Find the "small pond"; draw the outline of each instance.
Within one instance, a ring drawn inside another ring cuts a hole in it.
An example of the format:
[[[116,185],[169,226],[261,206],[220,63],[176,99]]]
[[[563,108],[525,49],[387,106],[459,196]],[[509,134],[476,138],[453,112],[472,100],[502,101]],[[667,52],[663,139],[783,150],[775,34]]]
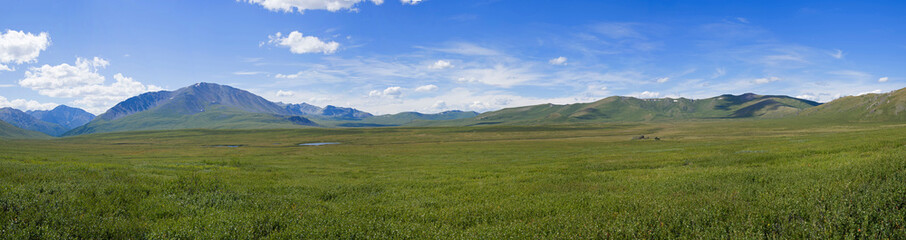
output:
[[[303,146],[315,146],[330,145],[341,144],[337,142],[319,142],[317,143],[303,143],[298,145]]]

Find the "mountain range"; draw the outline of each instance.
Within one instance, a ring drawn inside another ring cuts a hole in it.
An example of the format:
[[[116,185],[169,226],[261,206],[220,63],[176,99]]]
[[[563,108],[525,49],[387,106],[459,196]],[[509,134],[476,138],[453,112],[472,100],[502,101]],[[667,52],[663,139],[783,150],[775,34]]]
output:
[[[21,110],[10,108],[0,108],[0,120],[23,129],[40,132],[52,136],[59,136],[68,131],[76,127],[83,125],[92,120],[96,116],[81,109],[69,107],[64,105],[61,105],[51,110],[42,110],[22,112]]]
[[[906,89],[885,93],[845,97],[823,104],[808,100],[778,95],[760,95],[749,93],[738,95],[727,94],[704,99],[668,98],[647,99],[619,96],[605,98],[595,102],[560,105],[546,104],[509,108],[483,113],[460,111],[450,111],[433,114],[410,112],[376,116],[356,109],[332,106],[320,107],[304,103],[294,104],[276,103],[244,90],[212,83],[199,83],[172,91],[149,92],[122,101],[97,117],[83,110],[62,105],[52,110],[23,112],[12,108],[0,108],[0,137],[34,137],[39,132],[52,136],[66,136],[106,132],[184,129],[188,128],[233,129],[324,127],[440,126],[557,124],[558,123],[669,121],[699,119],[754,119],[775,118],[812,119],[842,121],[906,121]]]

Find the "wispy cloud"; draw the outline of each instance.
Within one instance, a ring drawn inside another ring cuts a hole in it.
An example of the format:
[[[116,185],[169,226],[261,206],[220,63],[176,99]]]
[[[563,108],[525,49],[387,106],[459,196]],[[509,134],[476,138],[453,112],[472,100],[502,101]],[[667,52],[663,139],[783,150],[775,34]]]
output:
[[[835,49],[833,52],[829,53],[830,56],[836,59],[843,59],[845,55],[843,51],[839,49]]]

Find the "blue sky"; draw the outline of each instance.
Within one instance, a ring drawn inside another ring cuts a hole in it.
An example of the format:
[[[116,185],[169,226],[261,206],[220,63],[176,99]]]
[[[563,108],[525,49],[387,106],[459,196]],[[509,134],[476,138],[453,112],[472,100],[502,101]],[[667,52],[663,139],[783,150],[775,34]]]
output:
[[[454,109],[484,111],[531,104],[588,102],[610,96],[705,98],[727,93],[783,94],[825,102],[842,96],[892,91],[906,86],[906,3],[897,1],[580,1],[463,0],[253,0],[191,1],[169,0],[139,1],[29,1],[0,1],[0,105],[24,109],[47,109],[62,103],[100,113],[120,101],[146,91],[173,90],[198,82],[213,82],[245,89],[274,101],[352,107],[379,114],[407,111],[434,112]]]

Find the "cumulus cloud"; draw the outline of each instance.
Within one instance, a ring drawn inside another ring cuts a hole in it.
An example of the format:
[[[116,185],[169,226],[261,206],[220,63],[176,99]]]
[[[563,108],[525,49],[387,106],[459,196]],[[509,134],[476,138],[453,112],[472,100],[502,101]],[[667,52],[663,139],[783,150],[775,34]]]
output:
[[[383,97],[396,98],[402,95],[402,88],[397,86],[393,86],[395,87],[389,87],[385,89],[382,91],[376,90],[372,90],[369,94],[370,97]]]
[[[428,67],[431,69],[443,69],[455,67],[451,64],[451,62],[444,60],[439,60],[430,66]]]
[[[362,2],[369,2],[366,0],[238,0],[241,1],[260,5],[266,9],[271,11],[294,12],[304,13],[307,10],[325,10],[333,12],[343,10],[358,11],[354,6]],[[373,4],[379,5],[383,3],[383,0],[370,0]],[[418,3],[421,0],[409,0],[414,4]]]
[[[776,77],[767,77],[765,78],[759,78],[752,81],[753,83],[758,84],[763,84],[779,81],[780,79]]]
[[[660,94],[659,92],[655,92],[645,91],[639,94],[638,95],[639,98],[657,98],[661,95]]]
[[[276,94],[279,97],[290,97],[296,94],[292,91],[288,91],[278,90]]]
[[[414,5],[419,3],[423,1],[424,0],[400,0],[401,2],[401,3],[405,4]]]
[[[670,80],[670,78],[668,77],[661,77],[663,78],[659,78],[655,81],[658,83],[664,83]]]
[[[94,113],[100,113],[115,104],[125,99],[145,92],[163,90],[155,85],[145,85],[119,73],[114,75],[115,82],[108,85],[105,82],[105,77],[99,74],[98,70],[104,68],[110,64],[107,60],[96,57],[92,59],[77,58],[75,65],[63,64],[54,66],[46,65],[30,68],[25,74],[25,78],[19,81],[19,85],[37,91],[42,95],[60,98],[75,98],[73,104],[84,108],[88,111]]]
[[[429,92],[434,91],[438,89],[438,86],[431,84],[427,85],[426,85],[418,87],[414,90],[417,92]]]
[[[105,68],[110,62],[96,57],[92,59],[77,58],[75,65],[71,65],[64,63],[56,66],[46,65],[36,68],[32,68],[26,72],[26,78],[18,82],[20,86],[37,90],[43,95],[54,97],[71,97],[72,90],[80,86],[91,85],[97,85],[104,82],[104,77],[97,73],[98,68]]]
[[[879,82],[883,83],[888,81],[889,79],[889,77],[882,77],[878,79],[878,83]]]
[[[13,71],[14,69],[6,64],[18,64],[35,62],[41,51],[44,51],[50,44],[50,38],[46,32],[42,32],[38,34],[27,33],[20,31],[7,30],[6,33],[0,33],[0,71]]]
[[[279,32],[273,35],[269,36],[269,40],[268,43],[278,46],[290,48],[290,51],[295,54],[317,53],[330,54],[335,53],[341,45],[335,41],[325,42],[316,37],[310,36],[305,36],[301,33],[297,31],[293,31],[285,36]]]
[[[54,103],[41,103],[33,100],[17,99],[10,100],[0,95],[0,107],[9,107],[21,110],[49,110],[54,108],[60,104]]]
[[[565,57],[561,57],[563,56],[549,60],[549,63],[555,65],[565,65],[568,63],[566,63],[568,59]]]

